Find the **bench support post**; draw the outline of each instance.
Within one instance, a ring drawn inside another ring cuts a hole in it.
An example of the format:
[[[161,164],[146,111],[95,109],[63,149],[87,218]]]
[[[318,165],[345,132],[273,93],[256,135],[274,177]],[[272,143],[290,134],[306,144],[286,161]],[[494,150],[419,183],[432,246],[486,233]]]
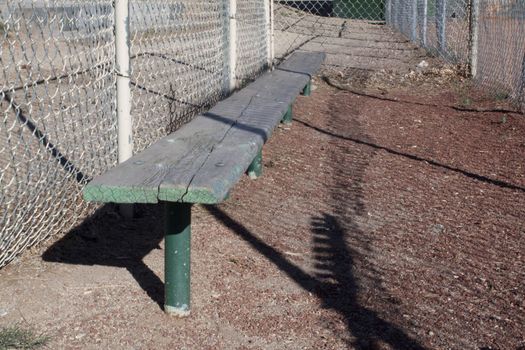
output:
[[[186,203],[164,202],[165,228],[165,296],[164,309],[167,314],[181,317],[189,315],[190,311],[190,259],[191,237],[191,204]]]
[[[262,162],[262,148],[261,151],[260,149],[250,165],[247,171],[248,176],[252,179],[256,179],[262,175],[262,171],[263,167]]]
[[[287,111],[283,117],[282,119],[282,123],[287,124],[291,124],[292,122],[293,116],[292,105],[290,105]]]
[[[311,96],[311,79],[306,86],[304,88],[302,92],[302,95],[305,96]]]

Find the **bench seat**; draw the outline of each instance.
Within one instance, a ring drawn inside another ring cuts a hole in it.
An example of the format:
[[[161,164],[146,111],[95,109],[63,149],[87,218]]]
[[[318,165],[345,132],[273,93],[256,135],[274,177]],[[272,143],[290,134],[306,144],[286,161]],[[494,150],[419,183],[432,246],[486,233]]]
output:
[[[297,96],[308,84],[312,75],[318,70],[324,59],[324,53],[313,53],[297,52],[277,68],[265,74],[241,90],[235,93],[178,130],[155,143],[145,150],[93,180],[84,189],[84,197],[87,201],[121,203],[156,203],[160,201],[211,204],[222,202],[230,190],[238,181],[271,135],[275,127],[287,112]]]
[[[311,77],[320,67],[325,57],[324,53],[296,52],[276,69],[263,75],[256,80],[171,134],[165,137],[131,158],[97,177],[84,187],[83,194],[86,201],[120,203],[163,203],[165,210],[165,270],[164,275],[165,291],[164,310],[170,315],[185,316],[190,312],[191,205],[195,203],[214,204],[226,199],[230,191],[247,169],[249,174],[260,175],[263,145],[268,140],[279,121],[291,122],[293,101],[302,92],[309,95]]]

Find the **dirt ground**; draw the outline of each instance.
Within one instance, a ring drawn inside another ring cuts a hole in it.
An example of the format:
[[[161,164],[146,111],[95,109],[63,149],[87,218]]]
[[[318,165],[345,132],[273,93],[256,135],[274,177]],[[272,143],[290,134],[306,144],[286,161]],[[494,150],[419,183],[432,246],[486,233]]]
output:
[[[402,77],[407,86],[367,76],[356,82],[333,71],[328,76],[316,78],[313,96],[297,98],[293,126],[279,128],[264,149],[264,176],[255,182],[243,177],[226,204],[194,207],[192,253],[192,315],[184,319],[170,318],[163,313],[163,261],[162,212],[159,206],[138,206],[136,219],[125,222],[112,206],[106,206],[69,233],[0,270],[0,327],[16,324],[50,335],[49,349],[473,349],[525,349],[525,242],[524,117],[504,110],[503,102],[488,98],[463,84],[435,83],[428,86],[416,79]]]

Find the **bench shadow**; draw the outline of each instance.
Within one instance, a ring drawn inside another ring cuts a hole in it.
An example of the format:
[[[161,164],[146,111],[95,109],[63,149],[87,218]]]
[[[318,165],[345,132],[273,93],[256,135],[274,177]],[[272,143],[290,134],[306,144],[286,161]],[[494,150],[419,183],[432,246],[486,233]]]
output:
[[[119,216],[117,205],[109,204],[103,206],[87,219],[69,232],[45,251],[42,256],[43,261],[67,264],[91,266],[95,265],[125,268],[133,277],[150,298],[162,309],[164,302],[164,285],[162,281],[143,261],[144,257],[154,250],[160,249],[160,242],[164,239],[162,225],[157,218],[163,214],[158,205],[139,205],[135,206],[136,219],[126,221]]]

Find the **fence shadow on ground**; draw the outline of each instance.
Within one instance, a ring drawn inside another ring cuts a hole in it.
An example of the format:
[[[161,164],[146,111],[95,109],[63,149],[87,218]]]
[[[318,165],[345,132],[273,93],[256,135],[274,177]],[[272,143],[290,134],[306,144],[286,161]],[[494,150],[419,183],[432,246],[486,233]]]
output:
[[[350,141],[362,145],[367,146],[376,150],[381,150],[393,155],[404,157],[415,161],[424,162],[436,167],[438,167],[448,171],[454,172],[475,180],[503,188],[505,188],[525,192],[525,188],[502,180],[490,178],[486,176],[471,172],[426,158],[419,157],[419,156],[399,151],[368,141],[359,139],[351,136],[341,135],[331,131],[320,128],[302,120],[295,118],[293,120],[320,133],[344,140]]]
[[[375,312],[359,305],[357,299],[358,285],[352,273],[353,256],[347,249],[344,239],[345,233],[335,217],[326,213],[312,219],[312,231],[317,250],[322,251],[324,258],[317,259],[318,268],[323,271],[317,276],[312,276],[288,260],[285,256],[253,234],[243,225],[232,218],[217,206],[207,207],[208,212],[215,217],[264,256],[305,290],[315,295],[324,302],[324,307],[334,310],[342,315],[345,319],[349,330],[357,340],[351,345],[358,349],[373,349],[377,340],[387,343],[394,349],[424,349],[416,341],[406,334],[403,330],[383,319]],[[327,276],[332,277],[333,282],[322,281]]]
[[[381,286],[382,277],[381,266],[377,266],[368,258],[372,253],[371,242],[374,238],[367,230],[360,227],[360,217],[367,216],[362,186],[370,160],[377,150],[373,148],[363,148],[334,135],[327,134],[329,147],[328,157],[331,168],[329,177],[324,184],[325,188],[318,190],[329,192],[329,199],[319,212],[310,212],[311,256],[315,269],[314,273],[307,272],[290,260],[281,252],[264,241],[256,227],[252,229],[242,223],[237,216],[237,212],[228,213],[230,205],[206,207],[207,211],[305,290],[315,295],[323,304],[323,308],[333,310],[344,318],[348,332],[353,338],[347,346],[358,349],[371,349],[380,348],[384,345],[393,349],[423,349],[423,346],[403,329],[389,320],[396,317],[398,308],[387,290]],[[337,130],[351,130],[367,142],[373,142],[361,132],[362,128],[356,120],[349,118],[347,110],[339,110],[338,102],[330,103],[330,117],[327,128]],[[371,293],[386,301],[381,311],[362,305],[363,295]],[[317,174],[296,174],[295,181],[309,183]],[[262,202],[256,198],[258,193],[252,193],[254,202]],[[386,308],[388,317],[378,313],[385,313]],[[297,154],[294,159],[302,158]]]
[[[75,228],[45,251],[42,256],[44,261],[78,265],[95,265],[126,268],[150,298],[163,308],[164,300],[164,285],[160,278],[142,261],[152,250],[161,249],[159,245],[163,238],[163,229],[156,218],[162,215],[161,206],[152,205],[146,206],[137,205],[135,209],[137,218],[129,221],[123,220],[117,213],[118,207],[109,204],[101,207],[91,217]]]

